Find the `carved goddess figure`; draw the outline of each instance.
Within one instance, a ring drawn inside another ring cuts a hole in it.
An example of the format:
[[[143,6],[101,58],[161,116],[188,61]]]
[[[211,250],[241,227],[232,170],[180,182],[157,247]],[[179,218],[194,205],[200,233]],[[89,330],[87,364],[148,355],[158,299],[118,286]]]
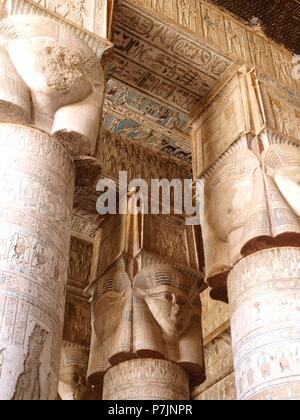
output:
[[[133,313],[134,341],[134,352],[143,357],[161,358],[178,364],[187,369],[191,377],[200,382],[203,376],[203,356],[201,351],[202,345],[201,320],[201,310],[197,280],[192,274],[180,272],[167,265],[161,265],[144,268],[136,277],[134,284]]]
[[[5,79],[13,79],[15,83],[1,84],[0,93],[1,117],[5,120],[9,120],[12,106],[18,109],[19,119],[53,135],[63,143],[73,155],[88,154],[93,154],[95,151],[103,102],[104,86],[104,73],[99,60],[92,50],[66,28],[60,28],[58,22],[39,16],[30,16],[21,20],[14,16],[10,16],[0,22],[0,32],[5,34],[2,40],[3,44],[0,50],[0,63],[6,75]],[[8,33],[14,35],[9,35],[7,41],[4,37]],[[76,5],[76,9],[81,6],[81,1]],[[3,110],[8,101],[10,106]]]
[[[205,185],[206,206],[203,230],[204,239],[208,244],[205,250],[206,254],[206,267],[209,284],[215,289],[225,290],[227,274],[234,264],[244,255],[248,255],[259,250],[273,246],[300,245],[300,189],[299,185],[300,151],[296,146],[281,144],[271,146],[258,157],[250,150],[239,150],[224,159],[213,172]],[[214,295],[222,300],[224,296]]]
[[[196,383],[201,383],[203,378],[204,366],[202,351],[201,313],[198,284],[192,274],[179,272],[167,266],[158,266],[143,269],[135,278],[133,288],[129,278],[119,260],[117,269],[106,274],[98,287],[94,299],[92,348],[91,352],[88,377],[91,383],[96,384],[110,367],[124,361],[136,358],[144,358],[163,359],[177,363],[187,370]]]

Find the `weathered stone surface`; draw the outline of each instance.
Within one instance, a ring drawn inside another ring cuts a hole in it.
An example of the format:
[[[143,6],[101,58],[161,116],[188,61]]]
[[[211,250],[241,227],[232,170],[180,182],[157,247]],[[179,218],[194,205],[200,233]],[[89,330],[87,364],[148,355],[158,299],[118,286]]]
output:
[[[202,310],[202,319],[203,337],[205,345],[206,345],[221,334],[228,330],[230,322],[230,310],[229,305],[222,302],[211,299],[210,294],[210,289],[208,288],[201,294]]]

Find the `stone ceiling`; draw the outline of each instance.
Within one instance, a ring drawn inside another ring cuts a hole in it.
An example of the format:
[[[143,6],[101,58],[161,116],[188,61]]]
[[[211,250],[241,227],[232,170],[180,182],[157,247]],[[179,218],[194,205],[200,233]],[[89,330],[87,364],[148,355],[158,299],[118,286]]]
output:
[[[171,23],[167,23],[140,6],[121,0],[117,6],[114,30],[114,41],[115,45],[114,58],[114,70],[113,77],[108,84],[104,113],[104,128],[121,137],[133,139],[148,148],[154,149],[185,163],[191,163],[190,129],[190,115],[199,102],[217,83],[229,70],[233,63],[231,59],[211,47],[209,48],[179,26]]]
[[[261,26],[265,34],[280,44],[281,44],[298,54],[300,54],[300,0],[211,0],[211,2],[223,7],[253,25],[259,24],[259,20],[261,22]]]

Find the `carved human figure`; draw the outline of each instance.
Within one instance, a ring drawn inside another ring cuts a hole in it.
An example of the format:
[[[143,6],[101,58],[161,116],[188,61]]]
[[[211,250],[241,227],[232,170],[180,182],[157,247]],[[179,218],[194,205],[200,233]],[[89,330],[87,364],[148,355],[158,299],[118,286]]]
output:
[[[247,149],[237,151],[223,160],[212,173],[205,187],[206,206],[203,230],[204,240],[207,244],[205,248],[206,257],[207,275],[210,285],[215,289],[216,297],[227,299],[223,294],[226,288],[225,284],[228,272],[232,267],[242,256],[267,247],[271,245],[299,243],[300,231],[299,209],[300,195],[299,183],[300,152],[298,148],[294,146],[280,144],[271,146],[258,157],[251,151]],[[222,296],[216,296],[218,288]]]
[[[230,52],[235,55],[240,55],[241,53],[241,42],[238,34],[233,27],[233,23],[231,21],[227,21],[225,22],[226,28],[226,32],[228,43],[228,47]]]

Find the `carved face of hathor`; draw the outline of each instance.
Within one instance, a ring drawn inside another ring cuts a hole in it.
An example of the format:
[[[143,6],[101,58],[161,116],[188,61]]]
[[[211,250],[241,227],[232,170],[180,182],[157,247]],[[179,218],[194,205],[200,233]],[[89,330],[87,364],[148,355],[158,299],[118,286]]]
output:
[[[188,327],[191,321],[192,315],[192,308],[188,299],[187,296],[178,289],[166,286],[162,286],[148,291],[145,300],[153,316],[165,335],[173,338],[180,336]]]
[[[296,216],[300,217],[300,176],[299,172],[300,164],[300,150],[294,146],[282,144],[271,146],[259,157],[249,150],[241,150],[225,159],[213,174],[206,187],[206,218],[209,225],[219,239],[227,243],[231,233],[245,226],[251,213],[254,200],[257,207],[266,208],[266,203],[272,207],[274,198],[265,189],[264,184],[266,179],[273,178],[276,186],[281,195],[283,204],[288,203]]]
[[[264,164],[266,168],[266,173],[273,178],[279,190],[296,215],[300,218],[300,170],[299,172],[300,164],[300,149],[296,147],[288,145],[273,145],[264,155]]]
[[[46,37],[35,37],[24,40],[17,40],[9,44],[8,48],[8,52],[13,63],[17,71],[34,95],[38,97],[41,95],[51,99],[52,110],[55,110],[62,106],[81,101],[87,97],[92,92],[92,86],[83,73],[80,68],[81,60],[79,56],[65,47],[58,44],[58,42]]]
[[[245,225],[248,217],[248,211],[250,207],[255,187],[254,182],[254,178],[256,171],[260,165],[258,160],[253,153],[246,151],[241,151],[223,162],[216,172],[213,175],[206,188],[206,215],[208,223],[221,241],[227,242],[229,235],[233,232]]]
[[[130,293],[124,294],[119,293],[115,292],[110,292],[103,295],[97,302],[95,306],[95,316],[94,327],[97,335],[99,339],[104,342],[108,338],[115,332],[118,326],[121,322],[122,314],[124,308],[131,298]]]

